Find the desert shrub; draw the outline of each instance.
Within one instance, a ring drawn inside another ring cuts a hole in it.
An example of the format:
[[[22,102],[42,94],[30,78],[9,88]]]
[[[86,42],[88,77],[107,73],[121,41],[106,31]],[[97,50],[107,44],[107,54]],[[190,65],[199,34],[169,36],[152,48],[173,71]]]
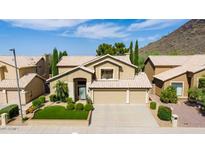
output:
[[[165,103],[177,103],[178,98],[176,93],[176,89],[172,86],[168,86],[166,89],[162,90],[161,94],[160,95],[160,100]]]
[[[45,103],[46,99],[45,96],[41,96],[37,99],[39,99],[39,102],[40,100],[42,104]]]
[[[200,99],[201,95],[203,95],[202,92],[202,90],[198,88],[194,87],[196,88],[190,88],[188,91],[188,95],[189,99],[198,100]]]
[[[5,113],[9,114],[8,115],[8,119],[9,117],[10,119],[19,115],[19,108],[17,104],[13,104],[8,106],[4,108],[3,107],[0,111],[0,114]]]
[[[37,108],[32,105],[33,106],[31,106],[26,110],[26,114],[33,113]]]
[[[75,107],[73,103],[68,103],[67,105],[67,109],[70,110],[74,110]]]
[[[84,105],[81,103],[77,103],[75,106],[75,110],[83,110],[84,109]]]
[[[171,119],[172,114],[172,110],[168,107],[164,106],[160,105],[162,106],[159,106],[158,110],[158,114],[157,115],[161,120],[170,121]]]
[[[205,89],[205,77],[201,78],[199,78],[199,83],[198,88],[202,88]]]
[[[84,110],[86,111],[90,111],[94,109],[93,105],[89,103],[87,103],[86,105],[85,103]]]
[[[73,99],[71,97],[67,97],[69,98],[66,98],[66,102],[69,103],[73,103]]]
[[[32,101],[32,106],[33,106],[37,108],[41,107],[43,103],[42,102],[39,98],[37,99],[36,99]]]
[[[52,102],[56,102],[57,100],[57,96],[55,94],[51,94],[49,97],[49,100]]]
[[[150,102],[150,109],[155,110],[157,106],[156,102]]]

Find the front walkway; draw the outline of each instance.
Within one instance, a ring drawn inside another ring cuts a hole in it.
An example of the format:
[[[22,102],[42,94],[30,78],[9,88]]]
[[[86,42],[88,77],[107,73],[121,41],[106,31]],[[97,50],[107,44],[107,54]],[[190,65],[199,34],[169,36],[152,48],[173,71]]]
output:
[[[151,94],[150,93],[150,97],[154,102],[155,100],[158,104],[168,106],[172,108],[173,110],[173,114],[177,114],[179,116],[178,125],[180,127],[205,127],[205,116],[201,115],[201,114],[197,109],[196,107],[190,106],[186,104],[186,101],[180,101],[176,104],[166,104],[161,102],[158,96]]]
[[[90,127],[100,127],[104,128],[109,127],[113,127],[117,128],[124,127],[158,127],[158,125],[155,120],[151,113],[146,105],[146,104],[139,105],[125,104],[107,105],[95,104],[95,109],[93,113],[91,125]]]

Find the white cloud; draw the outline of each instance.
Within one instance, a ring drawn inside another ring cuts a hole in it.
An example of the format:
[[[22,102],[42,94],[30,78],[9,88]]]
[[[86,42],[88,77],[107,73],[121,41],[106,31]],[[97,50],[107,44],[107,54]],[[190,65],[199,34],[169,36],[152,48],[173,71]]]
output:
[[[5,20],[5,21],[10,23],[12,26],[17,27],[32,29],[37,30],[57,30],[63,28],[76,26],[87,21],[88,20],[84,20],[68,19],[36,19],[31,19],[33,20],[26,19],[22,19],[24,20],[18,19],[20,20]]]
[[[124,38],[128,36],[128,34],[124,31],[124,27],[123,26],[119,26],[111,23],[100,23],[102,24],[98,24],[87,26],[89,25],[84,25],[78,26],[76,30],[72,33],[71,33],[68,31],[63,33],[62,36],[71,36],[85,38],[97,39],[110,38]]]
[[[169,20],[163,19],[152,19],[148,20],[143,21],[145,22],[140,22],[131,24],[128,28],[128,31],[132,31],[145,30],[154,30],[166,28],[171,26],[177,23],[178,22],[182,21],[181,20],[173,19],[167,19]]]
[[[138,41],[142,42],[146,41],[150,41],[148,42],[158,40],[160,37],[161,36],[157,34],[157,35],[150,36],[144,37],[138,37]]]

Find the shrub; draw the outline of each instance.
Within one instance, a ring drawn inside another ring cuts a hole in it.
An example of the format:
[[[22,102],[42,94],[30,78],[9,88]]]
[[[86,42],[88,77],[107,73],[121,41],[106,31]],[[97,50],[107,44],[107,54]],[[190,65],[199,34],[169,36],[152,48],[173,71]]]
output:
[[[71,97],[67,97],[69,98],[66,98],[66,102],[69,103],[73,103],[73,99]]]
[[[39,100],[42,104],[45,103],[46,99],[45,96],[41,96],[38,98]]]
[[[176,89],[174,87],[170,86],[169,85],[166,89],[161,92],[160,96],[160,100],[165,103],[177,103],[178,98],[176,93]]]
[[[77,103],[75,106],[75,110],[83,110],[84,109],[84,105],[81,103]]]
[[[0,111],[0,114],[5,113],[9,114],[8,115],[8,119],[9,117],[10,119],[19,115],[19,109],[17,104],[13,104],[8,106],[4,108],[3,107]]]
[[[94,109],[93,105],[89,103],[87,103],[86,105],[85,103],[84,110],[86,111],[90,111]]]
[[[67,109],[70,110],[74,110],[75,107],[73,103],[68,103],[67,105]]]
[[[157,105],[156,102],[150,102],[150,109],[155,110]]]
[[[35,108],[39,108],[42,104],[41,100],[39,98],[32,101],[32,106],[37,107]]]
[[[198,87],[201,88],[205,88],[205,77],[199,79],[199,83]]]
[[[201,95],[202,95],[202,90],[198,88],[190,88],[188,91],[188,95],[189,99],[198,100],[199,100]]]
[[[50,101],[52,102],[56,102],[57,100],[57,96],[55,94],[51,94],[49,97]]]
[[[33,113],[37,108],[32,105],[33,106],[31,106],[26,110],[26,114]]]
[[[170,121],[171,119],[172,114],[172,110],[168,107],[164,106],[160,105],[162,106],[159,106],[158,110],[158,114],[157,115],[161,120]]]

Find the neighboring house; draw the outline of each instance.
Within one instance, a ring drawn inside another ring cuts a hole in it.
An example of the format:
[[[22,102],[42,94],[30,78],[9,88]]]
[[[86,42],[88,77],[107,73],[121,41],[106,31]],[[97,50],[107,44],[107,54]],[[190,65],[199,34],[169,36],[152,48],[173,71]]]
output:
[[[174,86],[176,88],[177,94],[179,98],[187,98],[188,96],[188,89],[192,87],[198,87],[198,83],[199,79],[200,78],[205,75],[205,55],[188,55],[186,56],[149,56],[145,62],[144,72],[146,73],[149,79],[153,84],[153,93],[160,95],[161,91],[170,85]]]
[[[45,81],[49,74],[48,69],[46,58],[42,57],[17,56],[17,71],[20,79],[19,79],[21,94],[21,98],[22,104],[25,104],[29,102],[39,96],[43,94],[45,90]],[[16,78],[16,73],[13,56],[0,56],[0,103],[5,104],[10,104],[19,103],[17,87]]]
[[[128,56],[117,56],[106,55],[102,56],[64,56],[58,64],[58,68],[60,74],[54,77],[47,80],[48,83],[50,83],[50,87],[51,93],[55,93],[54,86],[58,80],[63,81],[68,85],[69,92],[69,96],[73,98],[75,101],[80,100],[86,99],[86,95],[90,96],[94,103],[103,104],[117,104],[129,103],[133,104],[142,103],[146,103],[148,100],[148,91],[151,87],[151,84],[148,79],[145,73],[136,74],[137,67],[131,63]]]

